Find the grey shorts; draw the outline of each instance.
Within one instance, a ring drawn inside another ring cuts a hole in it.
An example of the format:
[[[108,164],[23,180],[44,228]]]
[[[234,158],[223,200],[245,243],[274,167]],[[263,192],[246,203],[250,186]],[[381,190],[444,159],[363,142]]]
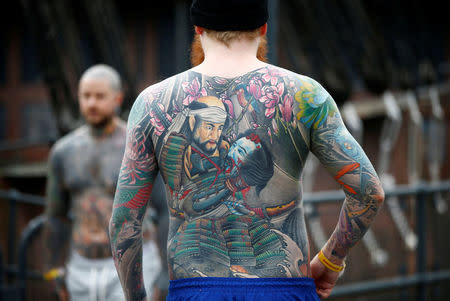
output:
[[[76,252],[72,252],[71,256],[66,266],[67,268],[66,282],[71,301],[114,301],[125,300],[123,292],[114,263],[113,258],[97,259],[90,259],[82,256]],[[161,270],[161,262],[156,244],[152,241],[143,244],[143,271],[144,281],[147,293],[148,299],[151,299],[153,284]]]

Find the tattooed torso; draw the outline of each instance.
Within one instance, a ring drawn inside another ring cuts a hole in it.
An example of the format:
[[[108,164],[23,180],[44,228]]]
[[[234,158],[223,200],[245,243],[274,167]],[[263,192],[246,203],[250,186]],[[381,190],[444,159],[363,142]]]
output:
[[[156,171],[160,170],[164,179],[170,213],[170,225],[168,241],[168,263],[172,279],[191,277],[298,277],[309,276],[309,250],[301,198],[301,174],[309,152],[313,152],[326,166],[352,200],[346,209],[343,236],[339,242],[342,248],[349,248],[359,237],[352,234],[352,226],[359,233],[364,233],[365,228],[376,212],[376,202],[367,201],[378,189],[378,180],[370,163],[359,146],[345,129],[335,103],[328,93],[315,80],[269,65],[235,78],[209,77],[190,70],[168,79],[143,91],[134,104],[128,123],[127,145],[118,186],[110,229],[113,252],[122,282],[126,290],[136,286],[140,279],[139,270],[132,271],[140,255],[139,226],[145,206],[145,196],[149,194]],[[129,295],[137,296],[142,292],[128,290]],[[334,253],[340,253],[338,246]]]
[[[121,121],[112,133],[105,137],[99,138],[95,137],[88,126],[83,126],[58,141],[53,150],[52,156],[57,179],[57,188],[53,191],[49,191],[50,197],[57,198],[59,202],[68,201],[72,223],[72,247],[81,255],[91,258],[102,258],[111,256],[108,234],[108,224],[111,216],[114,194],[125,147],[126,124]],[[49,212],[59,210],[55,208],[48,208]]]

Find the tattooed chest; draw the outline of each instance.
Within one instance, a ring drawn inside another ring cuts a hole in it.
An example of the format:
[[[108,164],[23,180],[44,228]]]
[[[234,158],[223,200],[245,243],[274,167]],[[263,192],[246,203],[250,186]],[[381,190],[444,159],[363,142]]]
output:
[[[89,190],[75,199],[73,210],[74,213],[73,240],[75,247],[79,253],[92,258],[109,256],[108,226],[111,215],[113,202],[112,197],[100,190],[94,190]]]
[[[104,152],[89,148],[84,149],[86,150],[73,153],[71,160],[67,160],[64,165],[63,171],[64,175],[64,184],[68,190],[73,195],[80,195],[85,189],[97,188],[114,193],[118,177],[122,155],[119,151],[114,151]]]

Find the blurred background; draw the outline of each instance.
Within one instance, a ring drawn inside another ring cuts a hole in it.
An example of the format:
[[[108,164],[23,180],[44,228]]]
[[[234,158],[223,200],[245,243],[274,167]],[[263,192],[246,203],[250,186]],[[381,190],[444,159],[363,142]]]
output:
[[[387,193],[386,203],[372,228],[350,254],[345,271],[330,300],[447,300],[450,293],[450,242],[447,230],[450,226],[449,200],[450,180],[449,146],[450,102],[450,23],[444,6],[437,1],[282,0],[269,0],[270,14],[268,37],[269,47],[268,62],[317,79],[333,96],[349,129],[361,144],[380,175]],[[146,87],[190,67],[189,50],[194,32],[188,16],[190,1],[82,0],[5,1],[0,11],[1,24],[0,29],[0,300],[50,300],[55,299],[43,279],[39,228],[44,202],[48,151],[56,140],[81,124],[77,102],[77,81],[83,70],[96,63],[107,63],[120,72],[126,88],[126,97],[120,114],[125,120],[137,94]],[[343,198],[336,183],[312,156],[305,171],[305,204],[311,251],[314,255],[333,230]]]

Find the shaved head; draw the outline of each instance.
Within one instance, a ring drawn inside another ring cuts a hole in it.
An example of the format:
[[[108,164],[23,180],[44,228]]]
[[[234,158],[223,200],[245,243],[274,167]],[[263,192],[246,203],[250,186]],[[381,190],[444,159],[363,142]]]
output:
[[[98,64],[87,69],[80,78],[78,90],[78,95],[80,111],[89,125],[99,128],[103,128],[112,122],[123,100],[123,96],[120,76],[117,71],[108,65]]]
[[[122,85],[119,73],[116,70],[109,66],[104,64],[97,64],[87,69],[82,75],[79,82],[86,80],[103,80],[107,81],[111,88],[116,91],[122,91]]]

